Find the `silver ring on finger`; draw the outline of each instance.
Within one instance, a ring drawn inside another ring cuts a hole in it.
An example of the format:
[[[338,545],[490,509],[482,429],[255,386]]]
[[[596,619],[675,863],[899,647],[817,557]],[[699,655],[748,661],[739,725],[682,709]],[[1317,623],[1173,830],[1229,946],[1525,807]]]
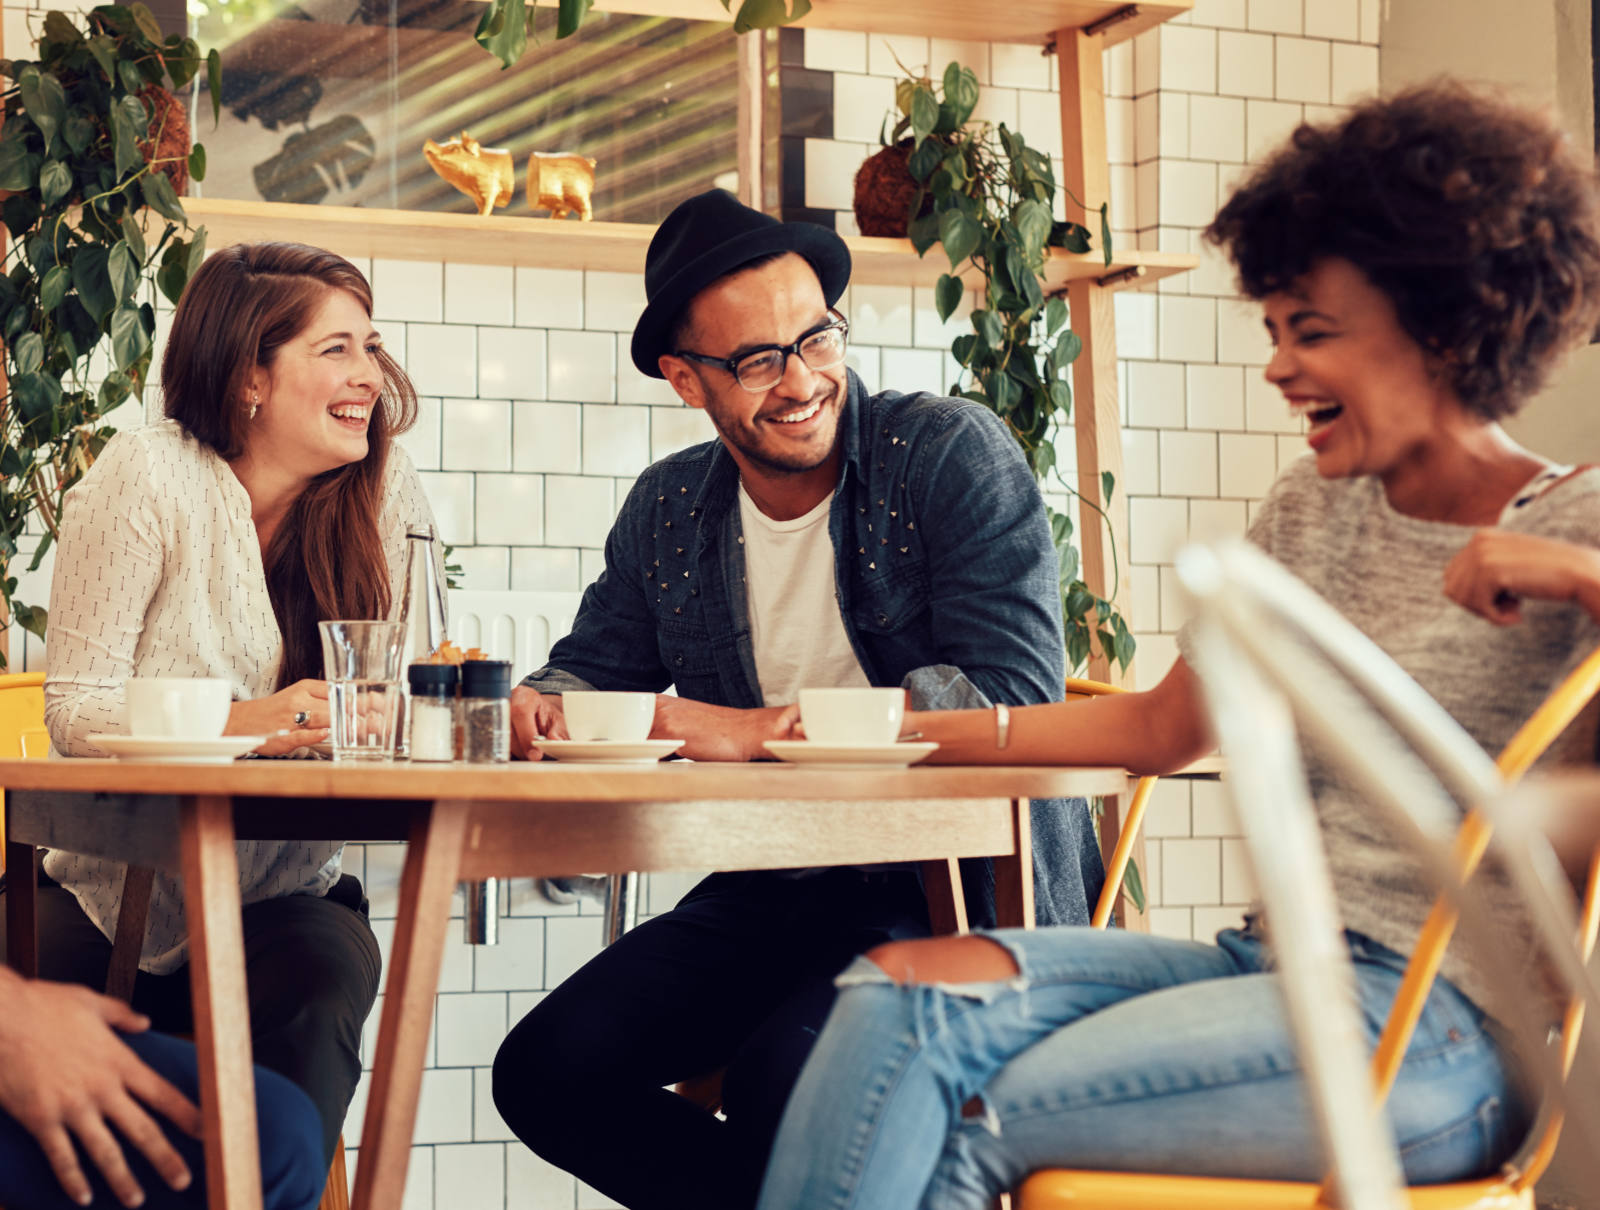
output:
[[[309,719],[309,713],[304,710],[299,710],[293,717],[293,722],[296,727],[305,727]]]

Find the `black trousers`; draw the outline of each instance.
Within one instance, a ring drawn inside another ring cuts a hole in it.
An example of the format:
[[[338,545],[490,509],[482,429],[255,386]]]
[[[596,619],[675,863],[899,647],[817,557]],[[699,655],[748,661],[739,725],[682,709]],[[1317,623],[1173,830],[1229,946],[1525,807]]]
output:
[[[255,1063],[282,1075],[305,1091],[320,1112],[325,1161],[330,1161],[360,1075],[360,1032],[379,990],[381,958],[369,921],[359,879],[344,875],[325,897],[294,895],[253,903],[242,910],[248,998]],[[113,947],[69,892],[41,876],[37,905],[41,978],[103,989]],[[131,1002],[160,1032],[186,1034],[194,1032],[188,964],[162,977],[139,971]],[[5,895],[0,893],[0,962],[5,958]]]
[[[493,1084],[495,1103],[506,1122],[534,1152],[631,1209],[741,1210],[754,1204],[784,1104],[833,1001],[832,979],[858,954],[889,940],[928,935],[926,902],[914,872],[837,869],[799,878],[768,872],[712,874],[672,911],[645,923],[602,952],[539,1003],[512,1031],[497,1054]],[[663,1087],[724,1068],[724,1122]]]

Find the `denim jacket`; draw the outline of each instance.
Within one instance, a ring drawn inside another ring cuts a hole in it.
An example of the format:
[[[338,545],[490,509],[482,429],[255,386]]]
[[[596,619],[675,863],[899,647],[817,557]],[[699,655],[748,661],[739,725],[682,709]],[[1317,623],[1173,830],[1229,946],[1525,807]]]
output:
[[[994,413],[970,401],[925,394],[867,393],[852,371],[840,421],[841,473],[830,510],[836,588],[844,629],[871,684],[908,687],[918,709],[1059,701],[1065,672],[1057,560],[1039,491],[1014,440]],[[650,466],[635,483],[607,539],[604,571],[584,594],[571,634],[554,644],[548,664],[523,682],[546,693],[585,688],[662,692],[670,683],[686,698],[740,708],[763,706],[744,589],[744,540],[737,503],[738,467],[719,439],[678,452]],[[1040,924],[1086,922],[1088,896],[1100,882],[1100,860],[1083,800],[1034,803],[1036,901]],[[975,924],[994,919],[988,862],[973,863],[967,891]]]

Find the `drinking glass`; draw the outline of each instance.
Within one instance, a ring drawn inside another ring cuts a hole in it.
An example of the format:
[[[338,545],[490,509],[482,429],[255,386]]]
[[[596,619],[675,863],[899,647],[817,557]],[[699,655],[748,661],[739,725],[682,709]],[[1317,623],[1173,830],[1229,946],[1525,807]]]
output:
[[[319,622],[324,658],[324,673],[329,685],[332,755],[338,761],[386,761],[394,758],[397,730],[404,702],[401,680],[406,626],[402,622],[331,620]]]

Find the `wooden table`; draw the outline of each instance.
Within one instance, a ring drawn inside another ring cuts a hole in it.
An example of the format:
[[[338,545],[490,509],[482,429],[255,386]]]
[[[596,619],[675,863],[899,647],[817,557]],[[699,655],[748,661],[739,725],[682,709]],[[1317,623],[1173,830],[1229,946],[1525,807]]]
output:
[[[1127,775],[1116,768],[946,767],[832,770],[773,764],[574,765],[551,762],[492,766],[253,761],[206,766],[72,759],[0,762],[7,812],[8,946],[12,964],[27,975],[37,968],[32,893],[35,845],[180,872],[184,878],[210,1205],[231,1210],[260,1210],[261,1199],[235,839],[408,840],[355,1192],[354,1210],[400,1206],[453,888],[459,880],[603,871],[772,868],[891,861],[935,862],[948,871],[958,856],[994,856],[1001,923],[1032,923],[1032,878],[1028,803],[1031,798],[1121,795]],[[942,907],[948,928],[961,913],[957,897]]]

